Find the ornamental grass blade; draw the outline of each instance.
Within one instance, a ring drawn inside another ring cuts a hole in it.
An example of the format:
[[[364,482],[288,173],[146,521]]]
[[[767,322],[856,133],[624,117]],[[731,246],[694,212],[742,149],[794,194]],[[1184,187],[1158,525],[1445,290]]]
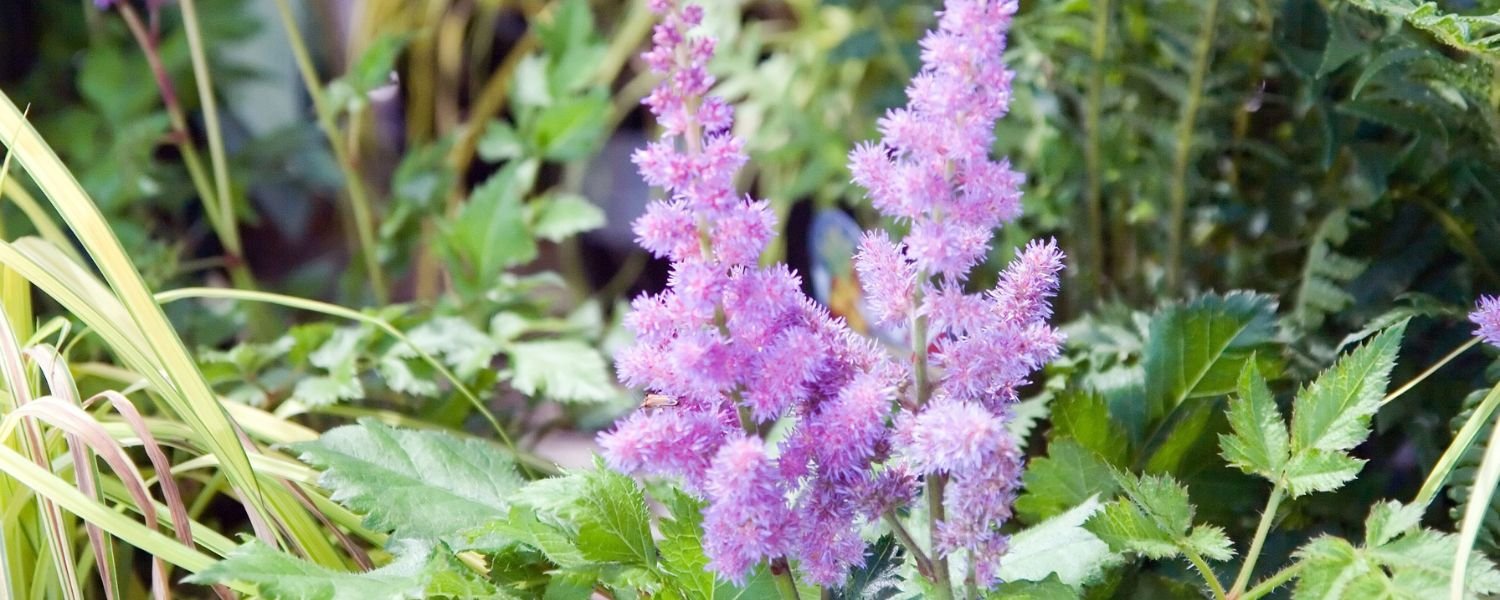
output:
[[[157,390],[168,407],[199,433],[206,448],[219,457],[228,480],[252,513],[264,522],[277,515],[267,507],[264,495],[233,425],[186,348],[167,319],[109,225],[84,190],[7,95],[0,92],[0,131],[16,131],[14,139],[7,142],[16,159],[35,181],[82,245],[124,310],[140,351],[138,372],[161,380]],[[274,532],[265,531],[263,535],[274,536]]]

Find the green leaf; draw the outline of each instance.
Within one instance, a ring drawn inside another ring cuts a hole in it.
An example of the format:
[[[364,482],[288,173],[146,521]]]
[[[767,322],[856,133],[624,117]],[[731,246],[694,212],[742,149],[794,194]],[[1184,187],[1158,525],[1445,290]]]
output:
[[[537,246],[526,224],[526,211],[521,199],[533,186],[537,165],[534,161],[513,161],[473,191],[456,218],[443,223],[445,247],[455,263],[450,266],[471,292],[480,290],[502,270],[531,261],[537,256]]]
[[[356,424],[332,429],[315,441],[293,444],[301,459],[324,471],[318,483],[332,492],[334,500],[365,516],[365,526],[378,531],[391,532],[398,538],[440,539],[461,550],[467,538],[462,533],[478,524],[509,517],[509,496],[523,484],[511,459],[498,448],[473,437],[462,439],[440,432],[396,429],[367,419]]]
[[[561,54],[571,47],[583,45],[588,42],[594,32],[594,24],[592,12],[586,0],[564,0],[551,11],[551,19],[541,23],[536,31],[544,49],[550,54]]]
[[[411,36],[405,34],[385,33],[377,37],[360,55],[345,78],[359,92],[363,95],[389,82],[396,62]]]
[[[1048,445],[1046,457],[1033,459],[1023,475],[1023,494],[1016,500],[1015,509],[1026,521],[1034,523],[1060,514],[1097,496],[1108,496],[1117,489],[1109,465],[1095,454],[1084,448],[1075,440],[1065,438],[1054,440]]]
[[[1273,341],[1275,333],[1275,302],[1270,297],[1242,292],[1233,292],[1226,295],[1205,295],[1185,304],[1174,305],[1158,313],[1151,321],[1144,359],[1146,395],[1150,420],[1159,419],[1187,399],[1227,394],[1232,391],[1243,364],[1250,359],[1256,349]]]
[[[1102,509],[1102,505],[1094,496],[1083,503],[1063,513],[1013,535],[1006,553],[1000,562],[999,578],[1004,581],[1042,581],[1054,578],[1074,588],[1096,581],[1107,567],[1117,562],[1120,558],[1110,551],[1110,546],[1083,526],[1089,518]]]
[[[1007,581],[985,596],[986,600],[1076,600],[1082,597],[1078,591],[1053,576],[1042,581]]]
[[[602,140],[602,135],[609,118],[610,106],[608,97],[601,89],[594,93],[563,99],[545,106],[534,120],[525,127],[532,147],[537,149],[545,159],[561,161],[577,160],[590,155]]]
[[[556,242],[580,233],[597,229],[605,225],[606,219],[603,211],[587,199],[576,194],[557,194],[533,203],[532,230],[537,237]]]
[[[256,540],[238,548],[223,560],[200,572],[186,578],[187,582],[205,585],[236,583],[253,587],[258,595],[269,600],[302,600],[314,598],[337,600],[368,600],[426,598],[429,558],[433,552],[430,545],[414,541],[398,542],[394,552],[397,557],[392,563],[370,572],[352,573],[332,570],[280,551]]]
[[[479,140],[477,146],[478,155],[486,161],[495,162],[519,158],[524,155],[527,149],[524,141],[516,130],[507,122],[499,120],[492,120],[486,128]]]
[[[616,394],[606,362],[598,350],[582,342],[574,340],[542,340],[512,343],[507,349],[514,375],[511,384],[517,391],[532,397],[543,396],[561,401],[592,402],[610,399]]]
[[[1132,501],[1118,500],[1107,504],[1084,525],[1115,552],[1131,552],[1153,559],[1166,559],[1180,555],[1173,533],[1164,530]]]
[[[1220,561],[1230,560],[1234,555],[1233,544],[1222,528],[1211,525],[1198,525],[1191,530],[1183,543],[1185,547],[1191,549],[1209,560]]]
[[[407,333],[407,339],[420,350],[435,357],[441,357],[442,361],[451,367],[457,376],[463,379],[472,379],[481,371],[490,367],[494,358],[502,349],[501,344],[490,338],[488,334],[461,317],[438,317],[421,324]],[[392,349],[407,359],[416,356],[405,344],[399,344]]]
[[[650,524],[643,493],[635,481],[627,476],[612,471],[601,466],[585,475],[584,493],[580,499],[579,514],[578,545],[585,556],[591,560],[652,568],[655,562],[655,549],[650,530]]]
[[[1112,464],[1119,465],[1126,461],[1129,442],[1122,428],[1111,421],[1107,400],[1102,395],[1088,391],[1070,390],[1059,395],[1054,402],[1051,417],[1052,429],[1048,436],[1055,438],[1068,438]]]
[[[1319,450],[1307,450],[1294,455],[1285,467],[1282,477],[1293,497],[1297,497],[1313,492],[1322,492],[1335,490],[1356,477],[1366,461],[1335,452],[1327,452]]]
[[[1404,321],[1386,330],[1359,348],[1347,354],[1309,386],[1298,393],[1293,405],[1292,438],[1294,454],[1309,450],[1343,452],[1359,444],[1368,436],[1370,418],[1377,411],[1386,388],[1405,326]]]
[[[1228,417],[1233,434],[1219,436],[1222,454],[1228,463],[1249,474],[1257,474],[1275,481],[1289,458],[1289,439],[1287,429],[1274,398],[1254,361],[1246,361],[1239,379],[1237,396],[1229,401]]]
[[[1375,505],[1366,521],[1366,544],[1358,548],[1340,538],[1325,536],[1313,540],[1293,554],[1301,564],[1294,597],[1341,598],[1428,598],[1447,597],[1450,577],[1458,547],[1458,536],[1420,528],[1419,523],[1423,507],[1387,502]],[[1465,576],[1465,598],[1481,597],[1500,592],[1500,574],[1492,563],[1480,553],[1470,557]]]
[[[1403,534],[1419,527],[1425,506],[1403,504],[1394,500],[1375,504],[1366,521],[1366,529],[1365,546],[1380,546]]]
[[[671,517],[659,521],[661,537],[657,545],[660,554],[658,566],[665,575],[668,589],[690,600],[729,600],[771,598],[778,596],[773,579],[764,567],[758,568],[747,578],[746,585],[741,587],[716,577],[707,567],[709,561],[702,549],[702,502],[674,489],[664,500]]]
[[[1190,502],[1187,489],[1169,476],[1146,474],[1138,477],[1130,473],[1116,471],[1116,478],[1127,497],[1135,504],[1143,509],[1162,529],[1175,535],[1185,533],[1192,524],[1194,510]]]
[[[518,543],[539,550],[547,560],[564,569],[581,568],[591,563],[579,549],[569,533],[556,526],[545,523],[538,519],[536,511],[528,507],[512,506],[507,517],[494,520],[464,532],[466,539],[464,548],[489,552],[497,552]]]

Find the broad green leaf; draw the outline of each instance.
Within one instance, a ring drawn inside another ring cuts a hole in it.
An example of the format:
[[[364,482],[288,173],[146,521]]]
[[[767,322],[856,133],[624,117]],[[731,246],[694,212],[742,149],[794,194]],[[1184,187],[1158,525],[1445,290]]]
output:
[[[584,197],[574,194],[558,194],[533,202],[532,230],[536,236],[550,241],[557,242],[577,234],[596,229],[605,225],[605,213]]]
[[[336,571],[277,550],[255,539],[240,547],[223,560],[196,574],[189,576],[186,581],[203,585],[236,583],[254,587],[258,596],[271,600],[302,600],[316,598],[335,600],[355,600],[412,599],[425,598],[427,583],[431,577],[428,568],[432,552],[431,545],[415,541],[397,542],[395,561],[374,571],[358,573]]]
[[[1110,551],[1109,545],[1084,527],[1085,522],[1103,507],[1096,497],[1092,497],[1083,503],[1063,513],[1013,535],[1005,555],[1000,562],[1000,579],[1004,581],[1041,581],[1054,578],[1076,589],[1096,580],[1108,566],[1118,561],[1118,556]]]
[[[577,542],[585,557],[595,561],[654,568],[656,557],[644,495],[637,483],[626,476],[601,467],[585,474],[585,486],[578,513],[579,526]]]
[[[462,439],[440,432],[397,429],[366,419],[355,425],[343,426],[324,433],[318,440],[291,445],[306,462],[324,471],[318,483],[332,492],[332,499],[365,516],[365,525],[374,530],[393,533],[400,538],[440,539],[461,550],[467,537],[460,534],[479,524],[509,517],[510,495],[523,484],[511,459],[498,448],[475,438]]]
[[[1309,450],[1340,452],[1353,448],[1368,436],[1370,418],[1378,409],[1392,370],[1405,326],[1404,321],[1386,330],[1364,345],[1341,358],[1332,368],[1321,375],[1309,386],[1299,392],[1293,404],[1292,441],[1294,454]]]
[[[1095,454],[1084,448],[1075,440],[1064,438],[1054,440],[1048,445],[1046,457],[1033,459],[1023,475],[1023,493],[1015,503],[1016,510],[1026,521],[1034,523],[1062,513],[1097,496],[1111,495],[1117,488],[1109,465]]]
[[[1316,450],[1308,450],[1297,453],[1287,464],[1282,476],[1293,498],[1309,493],[1335,490],[1356,477],[1366,461],[1354,458],[1341,453]]]
[[[1325,536],[1312,540],[1293,555],[1301,563],[1295,597],[1338,598],[1428,598],[1447,597],[1450,577],[1458,547],[1458,536],[1419,528],[1422,507],[1386,502],[1374,506],[1366,522],[1366,546],[1356,547],[1341,538]],[[1470,557],[1465,573],[1465,598],[1485,597],[1500,591],[1500,574],[1486,557],[1477,554]]]
[[[1120,465],[1127,459],[1128,439],[1121,427],[1111,421],[1107,401],[1096,393],[1070,390],[1059,395],[1053,404],[1051,419],[1052,427],[1049,438],[1068,438],[1112,464]]]
[[[534,182],[537,165],[534,161],[513,161],[474,190],[458,215],[443,225],[445,247],[456,264],[450,266],[472,292],[482,289],[485,281],[491,280],[503,269],[531,261],[537,254],[537,246],[526,224],[525,209],[522,200]]]
[[[1246,362],[1239,379],[1237,396],[1229,401],[1228,417],[1233,434],[1220,436],[1222,455],[1228,463],[1249,474],[1257,474],[1275,481],[1289,457],[1289,439],[1286,425],[1265,380],[1253,360]]]
[[[549,398],[562,401],[587,402],[607,400],[616,394],[611,375],[603,357],[597,349],[577,340],[542,340],[512,343],[507,349],[513,372],[512,387],[528,396]]]
[[[582,45],[588,42],[594,31],[593,14],[586,0],[565,0],[554,6],[555,10],[551,11],[551,19],[541,23],[537,29],[537,33],[545,50],[551,54],[561,54],[571,47]]]
[[[1223,296],[1207,294],[1188,303],[1171,306],[1154,316],[1151,322],[1144,359],[1146,396],[1151,420],[1159,419],[1188,399],[1226,394],[1232,391],[1243,364],[1251,357],[1256,349],[1273,341],[1275,333],[1275,302],[1270,297],[1242,292],[1234,292]]]

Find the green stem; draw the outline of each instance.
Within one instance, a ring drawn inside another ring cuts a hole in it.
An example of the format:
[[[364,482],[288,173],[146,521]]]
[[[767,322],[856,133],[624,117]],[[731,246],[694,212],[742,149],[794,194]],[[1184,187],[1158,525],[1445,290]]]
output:
[[[1300,571],[1303,565],[1299,562],[1286,567],[1261,582],[1242,595],[1235,598],[1235,600],[1254,600],[1270,593],[1296,576]]]
[[[1496,385],[1489,393],[1466,421],[1435,465],[1412,503],[1421,506],[1425,506],[1431,503],[1453,469],[1460,457],[1464,455],[1473,443],[1481,428],[1500,405],[1500,385]]]
[[[196,0],[179,0],[196,84],[201,104],[216,187],[216,193],[220,214],[225,220],[225,245],[237,258],[243,254],[235,220],[225,150],[211,75],[204,47],[196,9]]]
[[[1245,560],[1230,592],[1230,597],[1237,597],[1248,585],[1266,538],[1273,523],[1280,504],[1285,494],[1282,484],[1278,482],[1273,488],[1261,517],[1248,551],[1245,555]]]
[[[347,190],[362,257],[377,303],[387,303],[389,295],[376,253],[373,211],[363,181],[354,164],[353,159],[335,122],[333,107],[328,106],[314,65],[288,0],[276,0],[277,8],[300,74],[311,98],[319,125],[326,138],[346,180]]]
[[[1102,281],[1105,276],[1104,258],[1105,250],[1104,221],[1102,204],[1103,168],[1100,146],[1102,101],[1105,73],[1104,64],[1107,54],[1107,40],[1111,17],[1111,0],[1096,0],[1094,4],[1094,19],[1091,50],[1092,68],[1086,100],[1085,113],[1085,155],[1087,171],[1087,193],[1086,197],[1089,238],[1082,246],[1088,249],[1087,255],[1089,272],[1078,279],[1087,286],[1081,289],[1079,298],[1093,298],[1097,293],[1094,282]]]
[[[1219,0],[1208,0],[1194,52],[1194,62],[1188,85],[1188,94],[1182,108],[1176,132],[1176,144],[1170,193],[1171,210],[1168,246],[1167,290],[1170,295],[1178,292],[1182,281],[1182,262],[1187,200],[1187,174],[1192,156],[1192,136],[1204,91],[1204,85],[1212,53]]]
[[[1206,561],[1195,550],[1184,548],[1184,554],[1199,572],[1212,591],[1216,600],[1226,600],[1227,597],[1222,585]]]
[[[1391,392],[1380,401],[1382,406],[1396,399],[1414,387],[1467,350],[1478,344],[1480,340],[1476,337],[1455,349],[1422,372],[1397,389]]]
[[[934,474],[927,477],[926,489],[929,511],[929,539],[932,545],[931,557],[933,582],[940,598],[952,598],[948,559],[936,550],[937,528],[944,518],[943,493],[946,481],[946,476]],[[917,406],[925,405],[931,396],[931,383],[928,368],[928,319],[925,315],[914,312],[912,330],[913,373]],[[919,285],[914,293],[912,307],[922,306],[923,289]],[[920,273],[917,282],[927,281],[927,273]]]
[[[790,567],[784,557],[771,560],[770,568],[777,591],[782,600],[799,600],[799,594],[796,587],[796,583]]]
[[[912,556],[917,565],[918,570],[923,576],[931,577],[933,570],[931,561],[910,533],[893,512],[888,511],[882,516],[889,526],[897,539]]]

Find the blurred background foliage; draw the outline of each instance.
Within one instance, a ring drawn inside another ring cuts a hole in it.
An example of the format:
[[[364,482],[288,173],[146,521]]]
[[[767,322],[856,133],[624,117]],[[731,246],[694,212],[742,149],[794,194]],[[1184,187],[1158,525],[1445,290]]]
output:
[[[573,465],[586,464],[591,433],[639,402],[614,384],[608,356],[622,342],[618,319],[631,296],[664,285],[665,267],[637,250],[628,226],[648,198],[628,159],[654,128],[637,106],[654,81],[635,60],[651,31],[644,3],[579,0],[385,0],[297,3],[280,0],[203,1],[190,28],[178,3],[0,0],[0,84],[75,172],[152,290],[197,286],[273,292],[355,309],[358,321],[315,307],[215,299],[167,304],[168,314],[217,393],[317,431],[360,417],[489,435],[464,390],[473,389],[525,451]],[[1275,386],[1307,380],[1377,327],[1413,315],[1394,380],[1406,380],[1468,339],[1463,312],[1478,294],[1500,288],[1500,51],[1494,1],[1338,0],[1023,0],[1006,59],[1016,71],[1011,113],[1000,125],[996,150],[1027,176],[1024,219],[1002,231],[989,267],[971,285],[986,288],[1019,243],[1054,235],[1071,256],[1058,317],[1072,336],[1068,354],[1028,396],[1026,424],[1041,419],[1064,387],[1127,404],[1147,369],[1154,323],[1174,300],[1239,289],[1261,292],[1244,318],[1261,324]],[[748,0],[716,3],[705,26],[723,41],[714,69],[753,157],[741,188],[773,202],[785,231],[768,257],[835,280],[816,291],[855,322],[859,307],[829,297],[847,277],[851,238],[833,239],[818,219],[844,214],[866,228],[881,224],[848,177],[844,157],[855,143],[877,137],[876,118],[904,102],[903,87],[918,66],[916,39],[931,23],[936,0]],[[1296,535],[1357,526],[1363,513],[1337,510],[1347,498],[1407,497],[1447,443],[1456,414],[1475,404],[1494,353],[1471,352],[1379,414],[1365,478],[1339,494],[1300,503],[1289,519],[1309,525]],[[5,182],[0,231],[7,240],[36,234],[77,255],[82,243],[15,169]],[[1259,501],[1232,477],[1193,488],[1240,540]],[[107,346],[85,335],[69,351],[84,388],[119,384],[88,375],[110,360]],[[1048,428],[1038,427],[1029,446],[1039,460],[1049,457]],[[1184,448],[1225,427],[1206,416]],[[42,301],[37,319],[67,313]],[[1287,551],[1299,541],[1272,538],[1269,548]],[[212,498],[223,482],[197,483]],[[218,529],[245,529],[235,516]]]

